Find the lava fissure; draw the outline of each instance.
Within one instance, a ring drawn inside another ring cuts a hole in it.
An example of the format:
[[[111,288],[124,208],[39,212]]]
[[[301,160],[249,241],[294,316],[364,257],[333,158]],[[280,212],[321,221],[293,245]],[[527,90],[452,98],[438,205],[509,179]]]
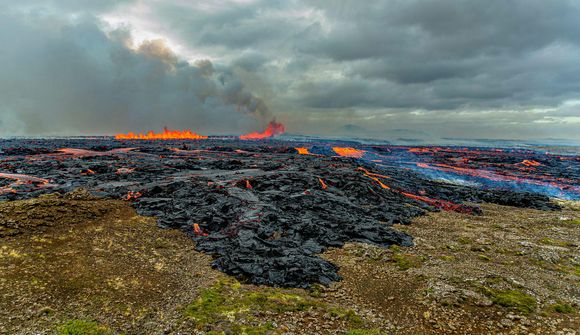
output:
[[[207,139],[208,136],[201,135],[191,131],[192,130],[170,130],[165,126],[162,133],[155,133],[152,131],[145,133],[140,133],[136,134],[132,132],[125,134],[116,134],[114,139],[121,140],[172,140],[176,139],[183,140],[198,140]]]

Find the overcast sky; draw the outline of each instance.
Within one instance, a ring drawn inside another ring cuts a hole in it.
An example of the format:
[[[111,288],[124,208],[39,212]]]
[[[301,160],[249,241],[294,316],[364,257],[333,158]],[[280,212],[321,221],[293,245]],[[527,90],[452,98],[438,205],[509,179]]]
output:
[[[241,133],[260,129],[275,116],[291,133],[384,138],[403,137],[450,137],[520,139],[559,138],[580,140],[580,1],[540,0],[421,0],[349,1],[227,0],[205,1],[171,0],[125,1],[99,0],[0,0],[0,136],[37,134],[50,135],[108,134],[127,131],[160,130],[164,125],[179,129],[188,128],[205,134]]]

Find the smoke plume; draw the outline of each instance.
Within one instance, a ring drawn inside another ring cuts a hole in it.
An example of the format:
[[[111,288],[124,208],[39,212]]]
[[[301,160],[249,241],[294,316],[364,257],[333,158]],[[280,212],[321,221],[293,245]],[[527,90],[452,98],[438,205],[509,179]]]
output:
[[[128,31],[120,30],[105,32],[102,22],[92,17],[77,18],[73,21],[51,16],[16,13],[0,13],[0,40],[4,51],[0,53],[0,99],[3,105],[0,111],[0,136],[24,134],[97,134],[159,129],[163,126],[180,129],[189,128],[207,133],[238,133],[242,130],[252,130],[255,124],[268,122],[271,116],[264,102],[247,90],[232,68],[206,60],[200,60],[191,63],[180,59],[162,40],[149,40],[136,45]]]

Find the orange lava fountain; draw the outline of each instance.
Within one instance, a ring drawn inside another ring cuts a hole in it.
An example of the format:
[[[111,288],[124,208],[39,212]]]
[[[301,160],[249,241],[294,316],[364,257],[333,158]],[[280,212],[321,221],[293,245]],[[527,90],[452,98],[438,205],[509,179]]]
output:
[[[273,119],[269,124],[265,131],[261,132],[255,132],[243,135],[242,134],[239,138],[243,140],[254,140],[268,138],[285,133],[285,129],[284,124],[278,123]]]
[[[145,134],[141,133],[137,134],[130,132],[126,134],[116,134],[114,139],[123,140],[163,140],[180,139],[195,140],[206,139],[209,137],[202,135],[198,134],[189,130],[170,130],[164,126],[164,131],[161,133],[155,133],[152,131],[150,131]]]

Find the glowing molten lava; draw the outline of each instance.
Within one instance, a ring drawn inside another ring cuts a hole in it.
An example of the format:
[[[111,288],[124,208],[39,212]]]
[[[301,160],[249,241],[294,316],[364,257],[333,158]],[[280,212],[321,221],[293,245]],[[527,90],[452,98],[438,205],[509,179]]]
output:
[[[94,171],[90,169],[84,169],[86,170],[81,170],[80,174],[83,175],[90,175],[95,174],[95,171]]]
[[[274,120],[272,120],[269,124],[265,131],[261,132],[255,132],[243,135],[242,134],[239,138],[243,140],[251,140],[268,138],[273,137],[273,136],[282,134],[285,132],[285,128],[283,124],[279,123],[278,123]]]
[[[208,236],[208,234],[204,232],[203,231],[200,227],[199,224],[195,223],[193,225],[195,235],[198,236]]]
[[[408,198],[418,201],[423,202],[431,206],[447,211],[452,211],[462,213],[474,214],[474,209],[468,206],[463,205],[454,203],[449,201],[438,199],[434,199],[421,195],[417,195],[407,192],[400,190],[393,190]],[[378,183],[381,188],[389,190],[392,190],[389,186],[383,183],[379,178],[390,179],[390,177],[382,174],[373,173],[362,167],[358,167],[357,170],[362,171],[365,176],[373,180]],[[419,193],[425,193],[423,191]]]
[[[474,212],[473,208],[461,204],[457,204],[449,201],[438,199],[433,199],[425,196],[421,196],[406,192],[399,192],[408,198],[423,202],[434,207],[439,208],[446,211],[452,211],[460,213],[473,214]]]
[[[365,153],[363,150],[359,150],[351,147],[333,147],[332,150],[340,156],[344,157],[361,158],[364,154]]]
[[[49,180],[32,176],[21,174],[4,173],[0,173],[0,178],[10,179],[15,181],[8,186],[0,187],[0,194],[9,193],[18,193],[14,188],[22,185],[32,185],[39,188],[54,186],[54,185],[49,184]]]
[[[532,167],[541,166],[542,164],[536,161],[532,160],[524,160],[520,163],[526,166]]]
[[[309,150],[307,149],[309,148],[301,147],[296,147],[295,149],[297,150],[298,154],[301,154],[306,155],[310,154]]]
[[[384,189],[390,189],[390,187],[383,183],[378,179],[381,178],[390,178],[390,177],[379,174],[369,172],[369,171],[362,167],[358,167],[357,170],[362,171],[365,176],[375,181]]]
[[[131,200],[135,200],[142,196],[142,193],[137,191],[129,191],[125,197],[123,199],[128,201]]]
[[[326,183],[320,178],[318,178],[319,181],[321,185],[322,189],[327,189],[328,187]]]
[[[195,140],[206,139],[209,137],[202,135],[198,134],[189,130],[170,130],[164,126],[164,131],[161,133],[155,133],[152,131],[150,131],[145,134],[141,133],[137,134],[130,132],[126,134],[116,134],[114,139],[123,140],[163,140],[180,139]]]

